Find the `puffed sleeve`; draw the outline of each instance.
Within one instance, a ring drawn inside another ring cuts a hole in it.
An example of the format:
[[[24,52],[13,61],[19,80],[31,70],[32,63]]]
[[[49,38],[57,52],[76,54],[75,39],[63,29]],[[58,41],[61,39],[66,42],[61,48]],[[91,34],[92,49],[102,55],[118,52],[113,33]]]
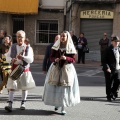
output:
[[[28,55],[27,56],[23,56],[23,60],[28,63],[28,64],[33,62],[34,60],[34,55],[32,47],[30,47],[28,51]]]

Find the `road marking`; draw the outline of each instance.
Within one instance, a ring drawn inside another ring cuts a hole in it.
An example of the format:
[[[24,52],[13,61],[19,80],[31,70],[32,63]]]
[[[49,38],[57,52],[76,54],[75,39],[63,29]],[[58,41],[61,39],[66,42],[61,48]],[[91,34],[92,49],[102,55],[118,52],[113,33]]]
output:
[[[47,75],[42,72],[30,72],[33,74],[38,74]]]
[[[95,70],[89,70],[82,73],[76,74],[79,76],[92,76],[102,72],[101,68],[99,68]]]
[[[97,74],[103,72],[101,69],[102,68],[97,68],[99,69],[92,70],[88,70],[84,72],[76,74],[79,76],[89,76],[89,77]],[[43,75],[47,75],[42,72],[32,72],[32,74]],[[97,77],[96,75],[95,77]],[[100,76],[99,75],[99,77],[100,77]]]

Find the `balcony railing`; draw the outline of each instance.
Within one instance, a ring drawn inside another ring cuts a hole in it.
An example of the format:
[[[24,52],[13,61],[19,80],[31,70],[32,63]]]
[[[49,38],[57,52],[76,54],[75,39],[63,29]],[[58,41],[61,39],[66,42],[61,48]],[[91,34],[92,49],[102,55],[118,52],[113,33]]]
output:
[[[110,4],[116,3],[120,3],[120,0],[72,0],[73,2],[86,3],[112,3]]]

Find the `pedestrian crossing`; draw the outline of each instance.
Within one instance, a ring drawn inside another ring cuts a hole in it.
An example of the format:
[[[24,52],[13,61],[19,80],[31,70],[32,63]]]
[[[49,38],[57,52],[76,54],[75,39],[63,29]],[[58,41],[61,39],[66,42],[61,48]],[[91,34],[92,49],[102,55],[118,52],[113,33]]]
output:
[[[78,76],[85,76],[89,77],[94,76],[96,77],[96,75],[103,72],[101,69],[102,68],[96,68],[98,69],[84,71],[84,72],[77,73]],[[47,75],[45,74],[41,71],[40,72],[36,72],[32,71],[32,74],[39,75]],[[98,77],[99,77],[99,76],[98,75]]]
[[[96,76],[94,75],[104,72],[100,69],[102,68],[98,68],[94,70],[88,70],[84,72],[80,73],[78,73],[78,76]]]

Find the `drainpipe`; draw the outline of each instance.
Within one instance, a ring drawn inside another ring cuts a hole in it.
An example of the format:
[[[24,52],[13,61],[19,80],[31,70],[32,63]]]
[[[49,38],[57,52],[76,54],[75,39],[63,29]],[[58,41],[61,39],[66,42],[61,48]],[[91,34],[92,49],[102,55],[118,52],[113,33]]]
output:
[[[72,22],[71,16],[72,18],[72,8],[70,9],[69,20],[69,31],[70,31],[72,27],[72,23],[71,20]],[[70,0],[70,5],[72,5],[72,0]]]
[[[69,5],[68,11],[70,11],[69,20],[69,31],[71,28],[71,18],[72,10],[71,10],[73,2],[72,4],[72,0],[65,0],[64,13],[64,30],[66,30],[66,16],[67,12],[68,2],[70,2],[70,7]]]
[[[66,13],[67,9],[66,11],[67,7],[67,1],[65,0],[64,11],[64,30],[66,30]]]

